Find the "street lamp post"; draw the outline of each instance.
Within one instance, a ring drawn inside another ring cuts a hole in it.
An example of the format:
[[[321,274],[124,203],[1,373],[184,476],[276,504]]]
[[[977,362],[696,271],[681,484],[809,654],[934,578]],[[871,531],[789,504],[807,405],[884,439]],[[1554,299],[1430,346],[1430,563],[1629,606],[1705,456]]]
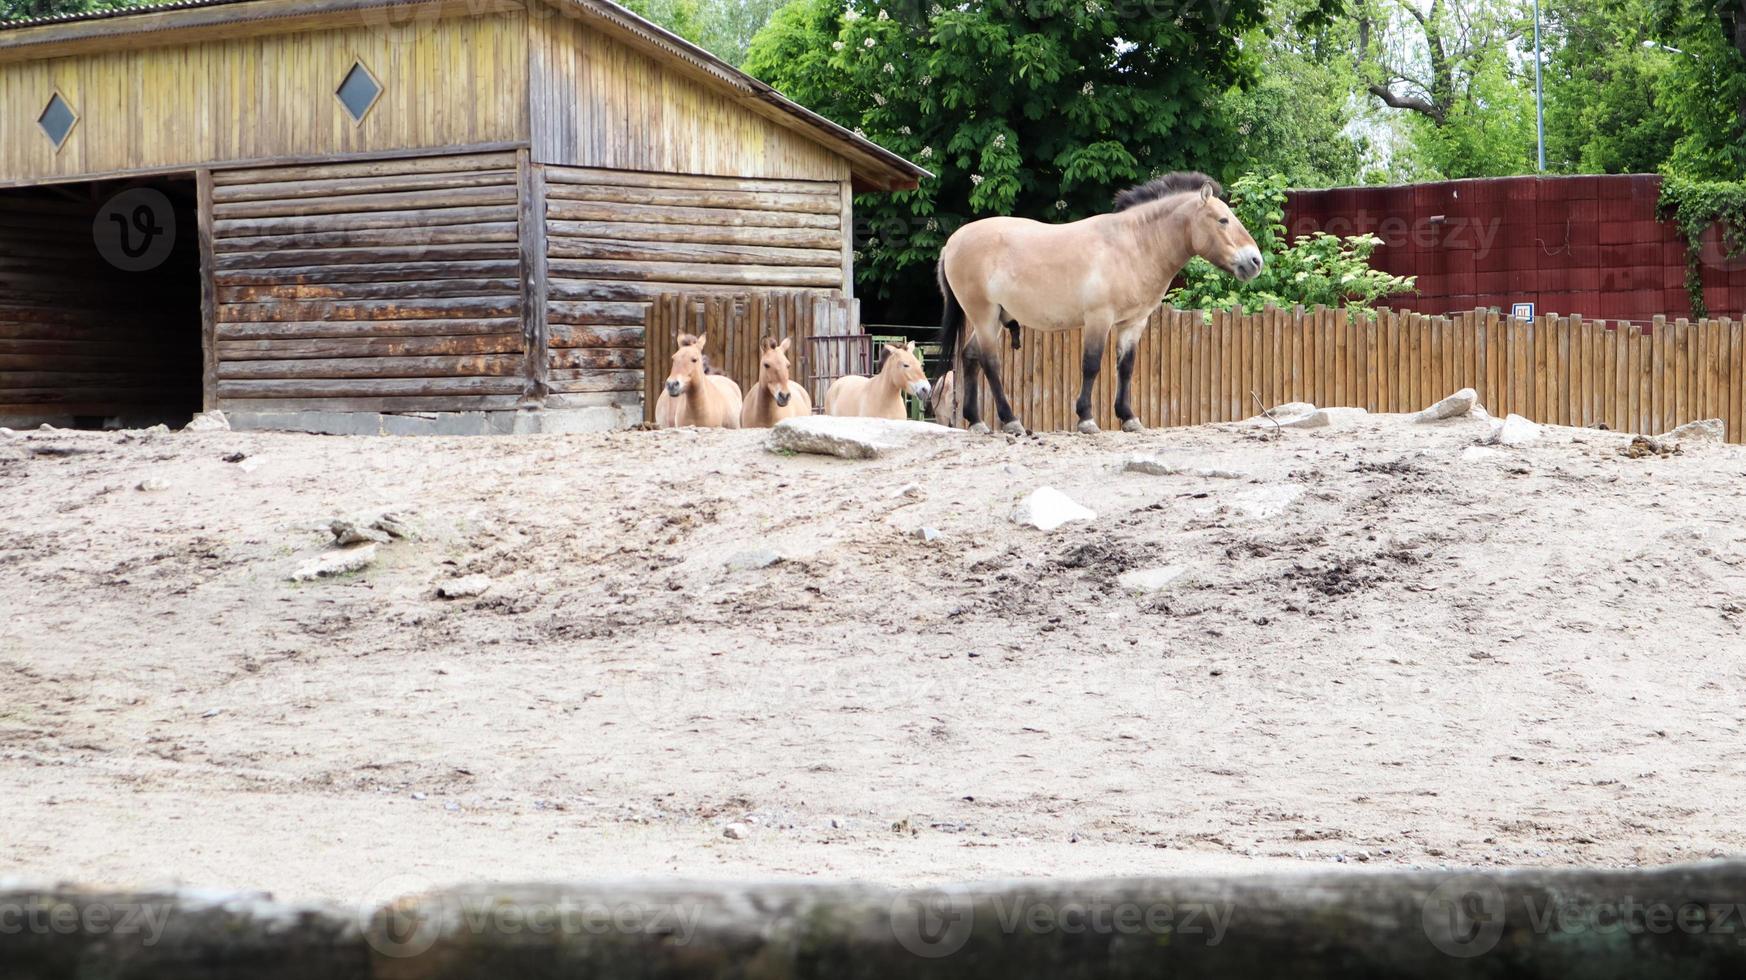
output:
[[[1534,48],[1536,64],[1535,69],[1535,91],[1537,124],[1538,170],[1543,173],[1546,168],[1544,107],[1542,75],[1541,19],[1540,0],[1534,0]]]

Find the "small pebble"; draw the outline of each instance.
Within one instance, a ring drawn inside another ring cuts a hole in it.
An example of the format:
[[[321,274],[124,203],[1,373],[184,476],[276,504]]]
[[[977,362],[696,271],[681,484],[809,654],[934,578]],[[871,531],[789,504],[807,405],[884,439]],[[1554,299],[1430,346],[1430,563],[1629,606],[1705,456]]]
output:
[[[736,840],[744,840],[748,835],[748,830],[744,825],[738,824],[728,824],[723,831],[723,836],[729,839]]]

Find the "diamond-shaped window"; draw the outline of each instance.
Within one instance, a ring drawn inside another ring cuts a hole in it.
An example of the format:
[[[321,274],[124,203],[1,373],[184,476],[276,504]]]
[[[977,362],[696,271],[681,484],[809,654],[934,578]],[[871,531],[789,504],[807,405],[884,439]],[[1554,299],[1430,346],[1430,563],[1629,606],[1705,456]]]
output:
[[[57,150],[63,146],[78,120],[78,115],[71,105],[56,91],[38,118],[38,124],[54,145]]]
[[[380,97],[383,90],[382,86],[361,62],[356,62],[341,83],[335,93],[339,101],[355,122],[361,122]]]

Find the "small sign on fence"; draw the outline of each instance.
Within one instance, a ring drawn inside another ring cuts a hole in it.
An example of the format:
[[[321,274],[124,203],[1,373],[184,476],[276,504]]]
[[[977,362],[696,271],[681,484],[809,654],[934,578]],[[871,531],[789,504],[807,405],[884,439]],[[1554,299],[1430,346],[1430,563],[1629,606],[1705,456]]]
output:
[[[1525,320],[1530,320],[1535,317],[1536,307],[1534,303],[1530,302],[1516,303],[1512,305],[1511,314],[1513,318]]]

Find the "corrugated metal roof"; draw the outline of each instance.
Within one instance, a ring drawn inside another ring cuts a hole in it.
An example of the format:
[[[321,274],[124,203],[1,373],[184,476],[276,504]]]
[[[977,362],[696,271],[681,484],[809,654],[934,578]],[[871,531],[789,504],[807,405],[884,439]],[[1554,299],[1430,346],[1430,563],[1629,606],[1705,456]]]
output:
[[[22,19],[0,21],[0,30],[54,24],[105,19],[148,12],[185,9],[241,3],[247,0],[176,0],[176,2],[146,3],[128,7],[110,8],[74,13]]]

